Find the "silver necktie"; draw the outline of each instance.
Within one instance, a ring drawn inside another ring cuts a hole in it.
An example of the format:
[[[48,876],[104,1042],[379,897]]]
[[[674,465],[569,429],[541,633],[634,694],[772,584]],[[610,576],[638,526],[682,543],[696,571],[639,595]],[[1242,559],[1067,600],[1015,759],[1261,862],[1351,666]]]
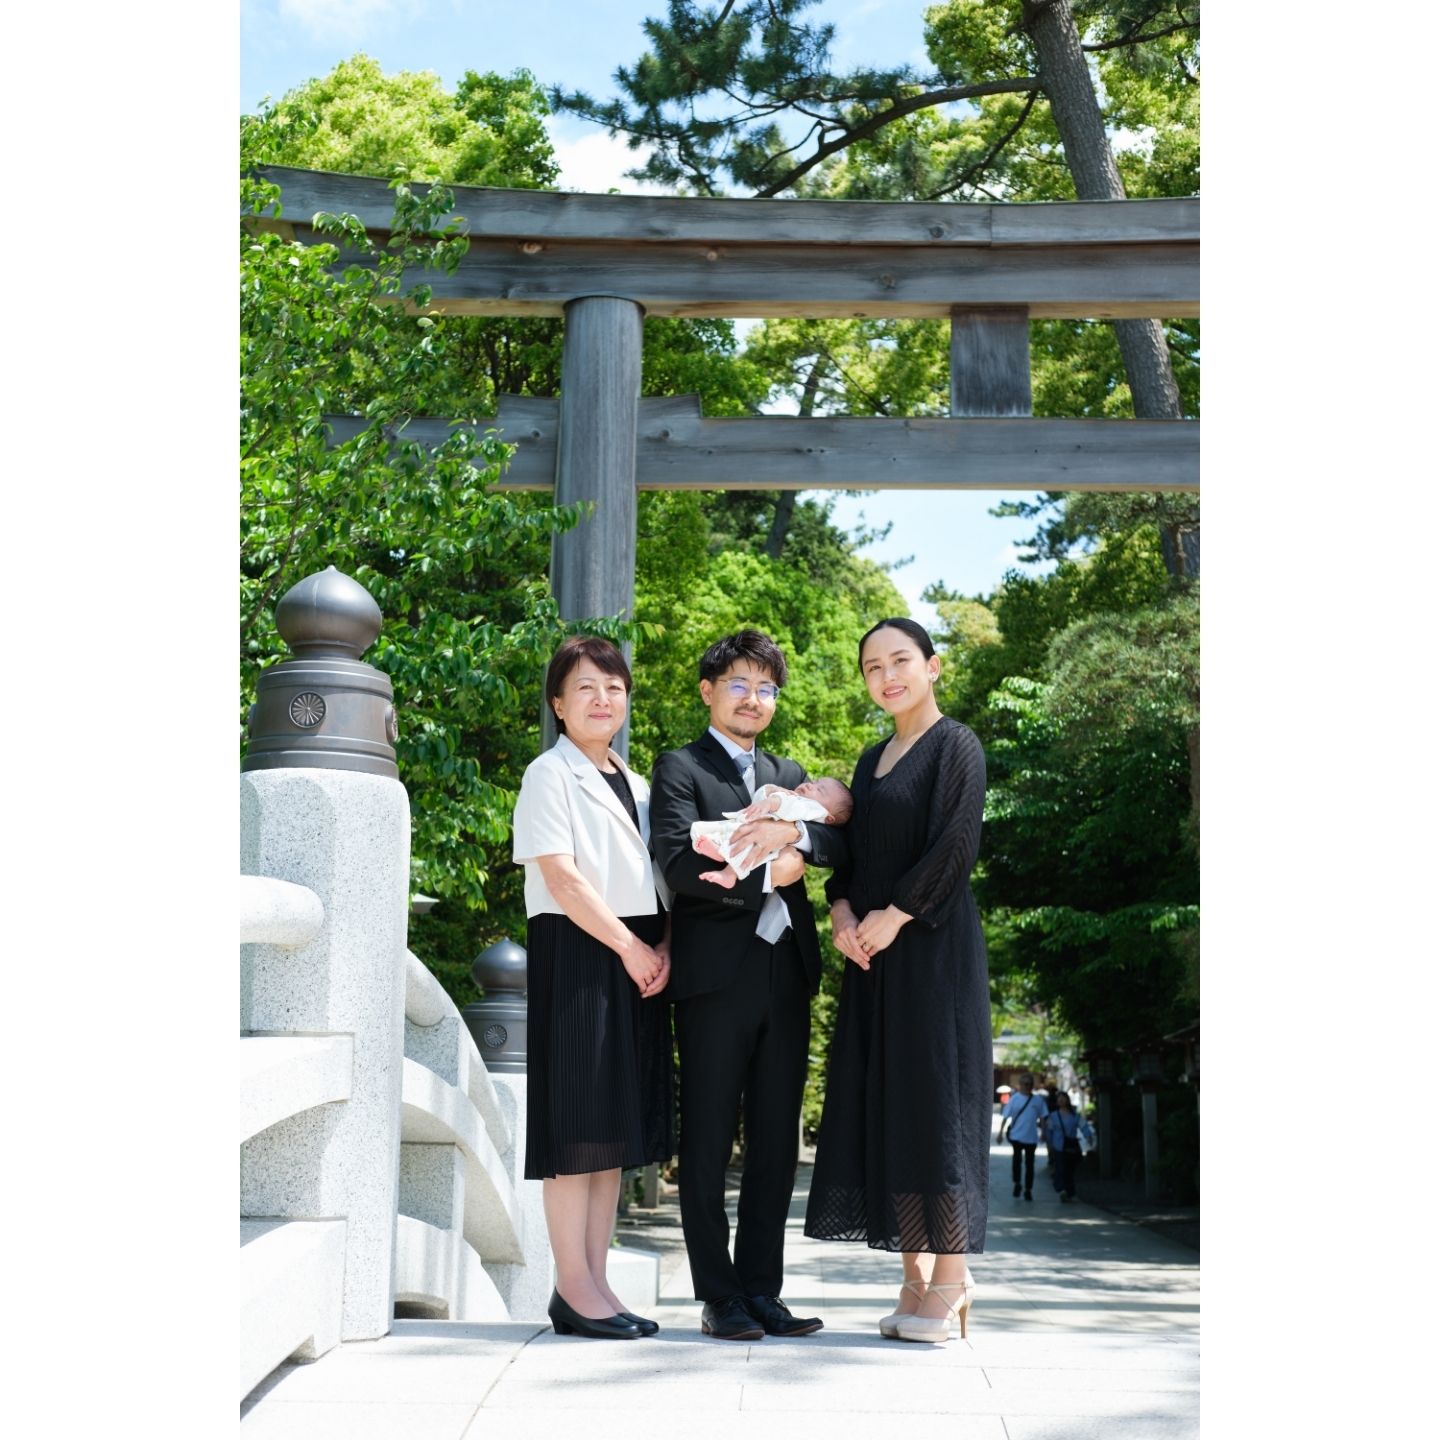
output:
[[[790,926],[790,918],[783,897],[773,889],[767,896],[758,921],[756,935],[762,940],[772,944],[776,943]],[[756,757],[753,752],[740,752],[734,759],[748,794],[753,799],[756,791],[755,778]]]

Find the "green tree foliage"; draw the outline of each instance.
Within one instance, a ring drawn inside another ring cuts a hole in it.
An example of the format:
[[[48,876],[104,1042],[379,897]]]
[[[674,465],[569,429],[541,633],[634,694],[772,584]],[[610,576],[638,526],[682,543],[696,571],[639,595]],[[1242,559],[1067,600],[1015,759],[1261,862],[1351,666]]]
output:
[[[552,529],[574,521],[539,496],[488,491],[509,451],[490,436],[473,448],[485,474],[469,478],[445,506],[434,506],[427,476],[436,459],[412,447],[386,451],[379,427],[419,413],[469,421],[495,413],[499,394],[557,395],[564,330],[559,320],[408,314],[389,302],[401,285],[397,261],[371,286],[358,270],[332,283],[334,252],[262,236],[273,271],[255,292],[260,303],[273,299],[274,272],[286,275],[306,305],[307,327],[299,350],[245,354],[247,387],[277,386],[269,430],[251,443],[268,464],[282,436],[295,433],[302,401],[309,494],[325,493],[344,521],[303,529],[283,570],[258,576],[246,593],[247,697],[256,667],[284,651],[269,625],[269,608],[292,580],[332,562],[362,578],[387,613],[387,631],[369,658],[391,672],[403,705],[402,770],[412,801],[415,886],[442,901],[412,932],[412,944],[459,1000],[475,998],[466,963],[491,937],[524,934],[522,875],[509,861],[509,819],[520,774],[539,748],[539,688],[544,665],[563,631],[547,591]],[[243,164],[269,163],[433,182],[533,188],[552,184],[558,172],[543,124],[546,103],[529,75],[466,74],[451,96],[431,72],[384,74],[374,60],[356,55],[245,122]],[[747,414],[765,392],[765,380],[738,352],[730,322],[654,320],[645,325],[644,382],[647,393],[699,393],[708,414]],[[321,416],[348,412],[375,416],[368,432],[333,452],[325,446]],[[375,468],[381,462],[401,470],[423,504],[376,506]],[[247,510],[247,562],[253,567],[283,552],[290,530],[262,537],[258,514]],[[455,468],[468,448],[457,433],[443,458]],[[361,521],[375,531],[364,546],[348,544],[352,528]],[[441,216],[441,196],[415,222]],[[413,266],[428,257],[412,245],[406,258]],[[270,507],[270,521],[301,517]],[[383,586],[393,568],[405,585]],[[632,629],[596,623],[618,637]]]
[[[1198,997],[1195,938],[1198,922],[1197,799],[1192,785],[1198,732],[1198,597],[1192,588],[1177,592],[1160,559],[1155,531],[1139,526],[1106,534],[1091,555],[1062,560],[1053,574],[1037,578],[1012,573],[988,605],[933,591],[931,600],[943,607],[947,708],[974,727],[986,746],[990,788],[977,893],[986,920],[995,990],[1008,1006],[1042,1006],[1091,1045],[1127,1045],[1165,1033],[1194,1018]],[[991,612],[993,630],[977,607]]]
[[[333,71],[288,93],[268,112],[286,132],[283,163],[303,168],[477,186],[543,188],[552,185],[560,173],[542,120],[548,109],[533,76],[522,69],[509,76],[468,71],[452,96],[433,71],[385,73],[373,58],[359,54],[339,63]]]
[[[543,122],[549,108],[531,73],[519,69],[509,76],[467,71],[451,95],[432,71],[385,74],[375,60],[359,54],[341,63],[328,75],[297,87],[265,114],[272,142],[265,158],[272,163],[407,180],[508,188],[549,188],[560,174]],[[564,323],[550,318],[431,316],[431,321],[445,331],[444,362],[435,367],[426,397],[431,413],[463,418],[494,415],[501,394],[553,397],[559,393]],[[766,388],[754,365],[737,354],[732,322],[660,319],[646,322],[643,381],[646,394],[699,393],[707,414],[741,414],[753,409]]]
[[[455,263],[464,241],[443,219],[449,195],[439,188],[421,202],[403,185],[397,188],[397,229],[390,250],[376,250],[352,217],[318,217],[335,245],[297,245],[267,221],[280,217],[282,198],[275,187],[247,177],[253,164],[273,160],[288,138],[286,122],[266,116],[248,118],[242,129],[242,208],[252,216],[241,233],[241,648],[243,700],[249,704],[260,667],[285,655],[269,616],[280,593],[305,575],[333,564],[365,584],[380,605],[385,625],[368,658],[391,676],[397,692],[401,734],[396,749],[412,802],[413,886],[467,909],[484,905],[494,850],[506,840],[518,768],[530,755],[524,736],[536,734],[532,679],[563,631],[543,581],[552,534],[578,517],[529,497],[493,491],[509,452],[494,436],[458,431],[434,451],[388,438],[412,414],[429,412],[451,362],[446,327],[396,304],[401,297],[422,313],[429,301],[424,268]],[[329,445],[323,417],[337,412],[363,416],[366,426],[345,444]]]
[[[522,69],[509,76],[467,71],[452,96],[432,71],[384,73],[376,60],[361,54],[339,63],[329,74],[296,87],[263,114],[271,141],[266,157],[271,163],[409,181],[530,189],[549,187],[559,175],[544,122],[548,107],[532,76]],[[467,419],[495,413],[498,394],[557,395],[564,328],[559,320],[430,316],[445,329],[444,363],[434,368],[426,398],[430,413]]]
[[[545,587],[552,530],[574,520],[539,497],[491,489],[509,451],[492,436],[468,441],[459,431],[439,453],[388,444],[383,430],[419,413],[467,419],[494,412],[496,392],[554,395],[560,386],[560,322],[448,317],[427,306],[424,288],[409,292],[418,315],[393,304],[422,264],[452,262],[459,243],[453,237],[433,250],[419,234],[446,221],[443,192],[421,205],[403,183],[397,192],[413,226],[393,253],[375,255],[353,224],[324,222],[375,267],[336,271],[337,249],[290,244],[273,228],[249,227],[244,242],[245,493],[243,566],[245,699],[260,667],[284,654],[269,619],[274,600],[298,577],[334,562],[374,592],[387,621],[371,659],[392,674],[401,708],[401,772],[411,793],[416,886],[443,902],[412,930],[412,944],[460,1001],[473,998],[467,963],[491,937],[525,933],[521,871],[508,862],[509,815],[521,771],[539,749],[539,690],[545,662],[563,630]],[[803,735],[806,763],[846,775],[864,742],[868,703],[852,672],[854,643],[874,613],[904,608],[888,579],[828,522],[828,507],[805,501],[797,508],[783,565],[763,553],[776,511],[773,495],[662,493],[641,495],[637,625],[593,624],[636,641],[633,761],[645,773],[659,749],[684,744],[704,728],[695,672],[700,651],[727,628],[756,624],[776,632],[797,666],[776,735]],[[526,77],[467,76],[451,98],[432,74],[383,76],[374,62],[359,56],[245,122],[243,165],[287,164],[444,182],[547,183],[546,158],[522,120],[544,112]],[[655,319],[646,322],[642,385],[647,394],[697,393],[709,415],[754,414],[771,386],[764,360],[739,352],[730,321]],[[326,445],[324,415],[358,413],[372,422],[353,442]],[[274,189],[247,183],[248,207],[274,211]],[[846,700],[837,706],[825,698],[832,681]]]
[[[840,74],[829,63],[834,26],[806,20],[817,0],[731,0],[718,9],[695,0],[669,0],[666,20],[648,19],[643,27],[650,48],[634,64],[616,70],[620,97],[603,103],[582,92],[551,91],[552,104],[592,120],[651,153],[632,175],[671,187],[718,195],[731,183],[756,195],[826,194],[856,198],[1010,198],[1020,189],[1037,198],[1075,198],[1042,88],[1030,30],[1044,6],[1013,0],[952,0],[925,10],[928,68],[862,66]],[[1136,135],[1131,148],[1144,155],[1147,174],[1166,176],[1167,189],[1149,192],[1141,176],[1133,193],[1195,193],[1198,164],[1195,126],[1199,6],[1146,0],[1090,0],[1072,7],[1103,90],[1107,124]]]
[[[759,628],[772,636],[787,656],[791,675],[764,741],[766,747],[794,757],[813,774],[834,774],[847,781],[860,751],[877,737],[876,712],[858,678],[856,655],[859,638],[880,614],[904,613],[904,603],[888,577],[872,562],[853,557],[820,599],[811,573],[789,556],[779,563],[755,549],[727,548],[712,556],[706,553],[706,524],[700,497],[681,494],[654,498],[673,503],[648,507],[641,528],[642,559],[637,577],[637,619],[665,626],[663,635],[640,642],[635,661],[644,670],[645,694],[637,693],[631,736],[633,763],[647,769],[661,750],[688,743],[709,723],[699,696],[698,658],[714,639],[741,628]]]
[[[666,20],[650,19],[643,28],[650,48],[635,65],[616,71],[620,97],[603,104],[584,94],[552,90],[552,101],[650,149],[650,159],[631,174],[709,194],[733,184],[756,193],[851,199],[1072,200],[1078,192],[1050,104],[1042,92],[1034,33],[1047,7],[1015,0],[951,0],[924,10],[928,70],[908,66],[835,72],[828,56],[835,27],[807,20],[815,0],[753,0],[713,8],[690,0],[670,0]],[[1198,4],[1162,4],[1155,0],[1088,0],[1071,6],[1126,194],[1176,197],[1198,193]],[[751,343],[804,414],[945,414],[948,403],[948,332],[938,321],[770,321]],[[1127,417],[1136,413],[1125,364],[1111,324],[1039,320],[1031,326],[1034,411],[1039,416]],[[1198,321],[1171,321],[1163,327],[1180,415],[1198,417]],[[1151,507],[1171,570],[1184,571],[1179,557],[1198,550],[1198,502],[1174,495]]]

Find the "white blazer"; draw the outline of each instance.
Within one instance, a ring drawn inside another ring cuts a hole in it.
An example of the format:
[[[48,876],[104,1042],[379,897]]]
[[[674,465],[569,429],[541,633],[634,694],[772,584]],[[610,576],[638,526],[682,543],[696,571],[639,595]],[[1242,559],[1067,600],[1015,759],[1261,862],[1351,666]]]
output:
[[[526,915],[565,913],[546,885],[536,857],[549,854],[571,855],[581,875],[589,882],[618,917],[654,914],[657,890],[667,910],[672,895],[649,851],[649,786],[611,750],[610,758],[628,780],[640,823],[639,833],[596,765],[567,737],[563,735],[526,768],[514,812],[512,860],[525,866]]]

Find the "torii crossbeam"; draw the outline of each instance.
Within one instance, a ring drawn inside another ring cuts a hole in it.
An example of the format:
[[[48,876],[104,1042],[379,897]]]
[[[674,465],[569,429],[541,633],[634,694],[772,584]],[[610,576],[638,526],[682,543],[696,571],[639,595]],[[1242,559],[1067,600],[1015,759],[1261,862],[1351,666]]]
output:
[[[433,305],[448,314],[565,316],[560,400],[503,397],[495,424],[519,449],[502,485],[527,490],[554,487],[557,503],[594,502],[588,520],[555,540],[551,587],[565,619],[632,613],[637,488],[774,489],[837,488],[1199,490],[1199,426],[1192,421],[1034,419],[1032,415],[1027,322],[1032,318],[1187,318],[1199,312],[1199,200],[1191,199],[1015,204],[729,199],[571,194],[454,187],[455,213],[466,221],[469,250],[455,271],[432,281]],[[695,397],[640,398],[642,324],[645,316],[949,317],[952,325],[950,418],[702,418]],[[280,186],[287,217],[325,212],[355,214],[382,245],[392,223],[393,194],[383,180],[266,166],[261,173]],[[300,242],[329,241],[305,223],[289,219],[277,223]],[[448,433],[443,422],[417,418],[406,431],[410,439]],[[337,437],[359,422],[334,419]]]

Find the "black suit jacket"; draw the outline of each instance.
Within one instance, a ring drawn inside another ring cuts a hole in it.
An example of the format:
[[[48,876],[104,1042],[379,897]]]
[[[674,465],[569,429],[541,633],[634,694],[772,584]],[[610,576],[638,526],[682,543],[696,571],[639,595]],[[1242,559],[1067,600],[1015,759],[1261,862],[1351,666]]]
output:
[[[699,878],[701,871],[715,869],[717,863],[692,850],[690,828],[694,820],[720,820],[724,812],[749,805],[750,796],[733,761],[708,730],[698,741],[660,756],[653,771],[650,801],[651,845],[673,894],[671,943],[672,971],[668,992],[675,1001],[732,984],[754,937],[764,899],[762,866],[728,891]],[[813,912],[802,880],[780,888],[812,994],[818,990],[821,964]],[[806,862],[833,868],[848,858],[843,833],[837,826],[806,822],[812,846]],[[757,748],[756,788],[768,782],[792,788],[807,778],[801,765]]]

